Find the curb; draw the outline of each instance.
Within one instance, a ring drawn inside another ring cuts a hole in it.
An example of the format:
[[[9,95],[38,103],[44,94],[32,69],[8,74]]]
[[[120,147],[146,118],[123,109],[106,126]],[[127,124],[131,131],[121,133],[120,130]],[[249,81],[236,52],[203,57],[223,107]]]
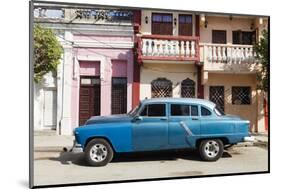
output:
[[[268,145],[268,142],[264,141],[257,141],[253,142],[249,142],[239,143],[236,145],[234,146],[239,147],[246,147],[253,146],[262,147],[266,147],[267,149]]]

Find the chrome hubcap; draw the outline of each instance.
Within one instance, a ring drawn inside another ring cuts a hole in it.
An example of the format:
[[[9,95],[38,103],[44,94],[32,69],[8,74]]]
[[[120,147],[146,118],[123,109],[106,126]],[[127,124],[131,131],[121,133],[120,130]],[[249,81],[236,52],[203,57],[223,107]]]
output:
[[[91,159],[95,162],[101,162],[106,159],[108,152],[107,147],[102,144],[97,144],[93,145],[93,146],[90,151],[90,155]]]
[[[207,142],[204,147],[204,151],[207,156],[211,158],[216,157],[219,152],[219,145],[216,141],[212,140],[211,140]]]

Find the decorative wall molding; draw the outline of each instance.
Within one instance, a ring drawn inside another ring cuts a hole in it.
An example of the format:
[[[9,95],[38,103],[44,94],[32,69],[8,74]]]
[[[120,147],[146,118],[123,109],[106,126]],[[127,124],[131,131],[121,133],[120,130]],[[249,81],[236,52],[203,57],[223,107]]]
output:
[[[87,40],[74,40],[73,46],[76,47],[82,47],[99,48],[117,48],[121,49],[125,48],[125,49],[129,48],[133,48],[134,45],[133,42],[115,41],[105,41],[99,42],[101,41]]]

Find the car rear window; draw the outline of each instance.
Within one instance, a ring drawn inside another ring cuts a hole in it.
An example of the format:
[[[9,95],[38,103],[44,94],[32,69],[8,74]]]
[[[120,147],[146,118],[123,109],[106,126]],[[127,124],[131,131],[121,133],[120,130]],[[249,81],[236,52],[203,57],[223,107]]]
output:
[[[201,116],[207,116],[211,115],[211,113],[207,108],[203,107],[201,107]]]

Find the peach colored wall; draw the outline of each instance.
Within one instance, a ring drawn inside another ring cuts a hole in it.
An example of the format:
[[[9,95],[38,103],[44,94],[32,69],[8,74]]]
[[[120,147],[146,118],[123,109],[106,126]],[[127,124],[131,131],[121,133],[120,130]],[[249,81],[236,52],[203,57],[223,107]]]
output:
[[[164,77],[169,80],[172,81],[173,85],[173,97],[181,97],[180,83],[181,83],[183,79],[189,78],[195,82],[195,96],[197,96],[197,70],[194,64],[179,64],[157,63],[144,63],[142,67],[141,66],[140,79],[140,100],[142,100],[146,98],[151,98],[151,82],[156,79],[159,78]]]
[[[101,78],[101,115],[111,115],[111,78],[113,73],[116,75],[127,76],[127,82],[128,80],[127,89],[127,110],[130,111],[132,106],[132,92],[133,70],[133,54],[131,49],[113,49],[107,48],[109,49],[87,48],[75,48],[75,54],[76,58],[81,62],[87,61],[87,62],[96,64],[98,62],[100,66],[99,74]],[[72,114],[71,112],[73,126],[75,127],[78,125],[78,121],[79,117],[78,118],[79,92],[79,76],[77,79],[73,78],[72,85]],[[83,73],[92,74],[98,73],[96,65],[92,65],[91,69],[86,63],[87,66],[81,69]],[[126,74],[123,69],[119,69],[114,71],[111,70],[115,67],[114,65],[112,69],[112,62],[117,62],[117,64],[126,64]]]
[[[238,17],[240,18],[235,17],[231,20],[230,21],[229,17],[215,16],[206,16],[206,19],[208,23],[206,28],[205,29],[204,24],[200,24],[200,42],[203,43],[211,43],[212,41],[212,30],[226,30],[227,40],[227,44],[232,44],[232,31],[236,30],[249,31],[254,31],[252,30],[251,29],[251,25],[255,20],[252,18],[246,18]]]
[[[207,82],[204,86],[204,91],[205,99],[209,99],[209,87],[212,86],[224,86],[225,106],[225,111],[227,114],[231,114],[238,115],[243,118],[251,121],[251,130],[254,131],[257,129],[257,125],[258,119],[257,114],[258,116],[258,102],[257,98],[256,81],[256,75],[254,74],[221,74],[209,73],[208,81]],[[251,95],[252,96],[250,105],[233,105],[232,102],[232,92],[231,90],[232,86],[247,86],[251,87],[252,92]]]

